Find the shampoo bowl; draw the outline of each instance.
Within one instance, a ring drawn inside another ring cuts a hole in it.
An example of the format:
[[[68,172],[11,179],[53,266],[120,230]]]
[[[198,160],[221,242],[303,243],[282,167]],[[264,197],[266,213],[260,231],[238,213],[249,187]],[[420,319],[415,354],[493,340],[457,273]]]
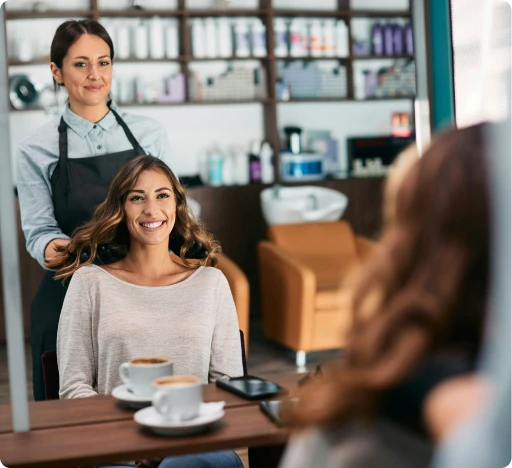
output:
[[[286,187],[275,186],[263,190],[260,194],[260,200],[264,217],[268,225],[281,224],[291,224],[324,221],[338,221],[343,214],[348,204],[348,200],[347,196],[336,190],[322,187],[312,186]]]

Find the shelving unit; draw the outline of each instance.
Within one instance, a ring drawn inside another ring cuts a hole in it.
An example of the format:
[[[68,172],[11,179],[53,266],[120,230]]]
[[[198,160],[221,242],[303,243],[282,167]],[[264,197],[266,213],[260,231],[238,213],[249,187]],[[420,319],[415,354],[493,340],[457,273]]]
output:
[[[286,9],[273,9],[272,0],[259,0],[259,9],[229,9],[225,10],[207,9],[192,10],[186,8],[186,0],[178,0],[178,8],[174,10],[159,9],[145,10],[134,9],[128,10],[101,10],[98,6],[98,0],[90,0],[90,8],[86,10],[58,10],[41,12],[21,11],[6,11],[7,21],[15,20],[45,18],[91,18],[97,20],[104,18],[148,18],[154,16],[165,18],[177,18],[179,25],[179,57],[172,59],[115,59],[115,63],[177,63],[185,77],[189,77],[189,65],[195,62],[212,62],[259,61],[266,73],[267,91],[267,98],[263,99],[228,101],[191,101],[189,97],[188,80],[186,80],[186,103],[175,103],[123,104],[127,106],[171,106],[231,104],[242,104],[253,103],[262,105],[264,114],[264,135],[266,140],[270,142],[276,153],[280,147],[277,117],[278,105],[290,103],[330,103],[376,101],[414,99],[414,96],[375,98],[361,100],[355,98],[353,65],[355,61],[390,59],[402,59],[413,60],[414,57],[406,54],[395,56],[354,56],[350,45],[348,57],[276,57],[274,53],[274,43],[273,24],[276,17],[292,18],[296,17],[346,19],[351,46],[351,18],[411,18],[411,10],[351,10],[349,0],[338,0],[337,9],[333,11],[324,10]],[[197,58],[193,57],[190,36],[190,20],[199,17],[259,17],[263,22],[267,31],[267,57]],[[347,98],[331,98],[291,99],[287,101],[277,100],[276,93],[277,61],[291,62],[300,60],[305,62],[322,60],[337,61],[347,68]],[[27,62],[21,62],[17,60],[8,60],[11,67],[47,64],[46,60],[38,59]],[[275,171],[275,180],[280,180],[279,158],[276,158]]]

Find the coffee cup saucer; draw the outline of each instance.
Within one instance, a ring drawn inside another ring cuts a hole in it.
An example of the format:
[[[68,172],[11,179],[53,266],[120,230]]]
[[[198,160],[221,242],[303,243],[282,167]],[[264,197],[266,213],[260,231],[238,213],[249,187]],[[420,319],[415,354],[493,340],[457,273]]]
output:
[[[170,421],[165,419],[156,411],[155,407],[151,406],[137,411],[134,415],[134,420],[142,426],[147,428],[156,434],[161,435],[179,436],[192,434],[204,431],[211,425],[222,418],[225,414],[224,409],[225,402],[221,402],[205,403],[201,403],[198,416],[190,420],[184,421]]]
[[[128,385],[124,384],[114,388],[111,393],[114,398],[124,405],[127,406],[139,409],[151,405],[152,400],[152,396],[146,397],[140,397],[136,395],[129,389]]]

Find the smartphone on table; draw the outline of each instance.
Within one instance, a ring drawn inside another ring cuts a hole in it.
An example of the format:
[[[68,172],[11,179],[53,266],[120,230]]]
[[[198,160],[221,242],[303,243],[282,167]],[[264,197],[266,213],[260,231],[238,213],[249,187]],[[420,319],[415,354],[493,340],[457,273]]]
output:
[[[283,426],[284,424],[281,413],[282,401],[280,400],[266,400],[259,403],[261,411],[267,415],[271,420],[279,426]]]
[[[285,391],[285,389],[276,383],[251,375],[245,375],[247,376],[233,378],[226,380],[219,380],[215,382],[217,386],[223,389],[231,392],[243,398],[251,400],[269,398]]]

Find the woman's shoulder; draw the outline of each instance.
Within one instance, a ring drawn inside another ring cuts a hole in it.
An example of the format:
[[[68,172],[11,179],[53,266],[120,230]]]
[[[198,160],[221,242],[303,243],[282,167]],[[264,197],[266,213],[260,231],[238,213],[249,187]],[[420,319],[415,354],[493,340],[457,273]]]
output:
[[[58,143],[58,120],[54,118],[35,129],[32,133],[21,140],[19,144],[20,149],[28,151],[32,149],[46,149],[54,143]]]
[[[78,268],[73,275],[73,279],[76,278],[80,278],[80,280],[87,283],[87,284],[91,284],[91,282],[99,281],[99,279],[103,280],[109,276],[104,274],[104,270],[100,267],[93,264],[88,264],[90,265],[85,265]]]
[[[144,115],[122,111],[118,111],[120,115],[125,122],[130,128],[135,127],[135,128],[142,127],[143,131],[146,132],[163,131],[164,127],[162,123],[156,119]]]

